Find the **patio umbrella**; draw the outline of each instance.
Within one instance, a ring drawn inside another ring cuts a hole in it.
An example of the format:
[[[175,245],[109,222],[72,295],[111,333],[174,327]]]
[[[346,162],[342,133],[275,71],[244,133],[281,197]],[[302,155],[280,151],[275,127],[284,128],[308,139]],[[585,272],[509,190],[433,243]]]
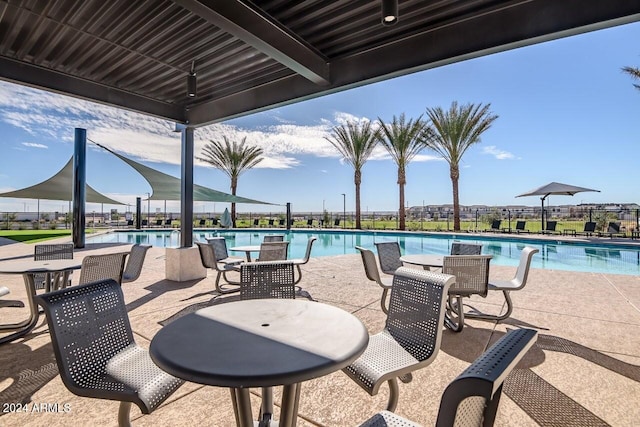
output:
[[[223,228],[231,228],[233,224],[232,221],[230,213],[227,207],[225,210],[222,215],[220,223]]]
[[[577,193],[582,192],[601,192],[598,190],[582,187],[554,182],[551,183],[519,195],[515,197],[533,196],[540,195],[541,197],[542,208],[541,229],[544,230],[544,200],[551,195],[568,195],[572,196]]]

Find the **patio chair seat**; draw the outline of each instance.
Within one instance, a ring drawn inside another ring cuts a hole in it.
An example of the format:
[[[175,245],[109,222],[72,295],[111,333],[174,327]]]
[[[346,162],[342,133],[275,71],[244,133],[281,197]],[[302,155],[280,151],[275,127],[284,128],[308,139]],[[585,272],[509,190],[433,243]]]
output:
[[[496,416],[502,392],[504,381],[537,340],[537,331],[529,329],[517,329],[510,331],[473,362],[470,366],[448,385],[442,396],[437,417],[436,426],[440,427],[451,426],[493,426]],[[381,411],[363,423],[359,427],[420,427],[420,425],[388,411]]]
[[[343,371],[371,396],[376,395],[381,384],[386,381],[390,388],[387,410],[394,411],[397,405],[399,390],[397,379],[401,378],[405,382],[411,381],[410,373],[426,366],[433,362],[439,352],[444,320],[444,307],[448,289],[456,281],[454,276],[401,267],[394,274],[386,323],[383,331],[371,337],[364,353]]]
[[[111,278],[57,291],[36,297],[36,301],[44,308],[60,376],[68,390],[79,396],[120,401],[118,426],[130,426],[130,413],[131,403],[135,403],[145,415],[151,413],[185,382],[168,374],[155,365],[147,351],[135,344],[120,285]]]

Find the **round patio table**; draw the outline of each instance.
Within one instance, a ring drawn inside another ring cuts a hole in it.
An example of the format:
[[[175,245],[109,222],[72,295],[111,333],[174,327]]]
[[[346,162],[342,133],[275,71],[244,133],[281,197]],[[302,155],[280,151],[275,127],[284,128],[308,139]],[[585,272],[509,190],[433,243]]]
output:
[[[196,383],[230,388],[237,425],[243,427],[253,426],[249,388],[260,387],[284,386],[279,427],[295,426],[301,382],[322,376],[346,367],[365,350],[369,337],[367,330],[360,320],[351,314],[336,307],[312,301],[264,299],[232,302],[202,309],[178,319],[162,328],[153,338],[150,347],[150,355],[157,365],[174,376]]]
[[[230,251],[235,252],[245,252],[247,261],[250,262],[252,261],[251,254],[251,252],[259,252],[261,247],[260,245],[248,245],[244,246],[238,246],[229,248]]]
[[[432,267],[443,268],[443,255],[414,254],[410,255],[404,255],[400,257],[400,261],[404,263],[423,266],[427,271]]]
[[[39,311],[37,305],[33,299],[36,294],[34,275],[41,273],[49,273],[52,275],[54,284],[66,285],[71,271],[81,268],[81,261],[72,259],[50,260],[41,260],[37,261],[30,259],[20,259],[14,260],[0,261],[0,274],[22,274],[23,276],[30,313],[29,318],[21,322],[10,324],[6,324],[0,325],[0,332],[7,331],[15,331],[14,333],[0,338],[0,344],[12,341],[25,335],[31,331],[37,324],[39,316]]]

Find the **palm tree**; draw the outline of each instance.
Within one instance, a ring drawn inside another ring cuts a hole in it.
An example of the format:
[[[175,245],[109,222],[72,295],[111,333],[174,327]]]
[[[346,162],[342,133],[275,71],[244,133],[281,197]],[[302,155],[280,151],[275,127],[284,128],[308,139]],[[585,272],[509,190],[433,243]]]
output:
[[[426,147],[424,132],[428,132],[426,125],[421,116],[416,119],[411,119],[407,122],[403,112],[399,118],[395,116],[390,124],[386,124],[378,117],[381,131],[379,135],[379,141],[388,152],[396,164],[398,169],[397,176],[397,183],[399,186],[399,229],[404,231],[406,227],[405,216],[405,204],[404,189],[406,182],[406,169],[408,164],[420,151]]]
[[[337,126],[333,128],[331,137],[325,137],[340,153],[344,159],[353,166],[354,170],[355,196],[355,229],[361,229],[361,216],[360,187],[362,179],[362,168],[372,153],[377,144],[378,136],[378,131],[373,129],[371,122],[367,121],[360,123],[354,121],[350,121],[345,125]]]
[[[261,148],[250,146],[246,144],[246,137],[239,142],[235,140],[231,141],[224,135],[222,141],[210,141],[202,150],[202,157],[197,157],[197,159],[207,163],[224,172],[231,180],[231,194],[236,195],[238,180],[239,176],[247,170],[252,168],[263,160],[260,156],[264,153]],[[236,214],[235,203],[231,203],[231,216],[234,228],[236,224]]]
[[[425,140],[427,145],[442,156],[449,163],[450,177],[452,182],[454,215],[454,230],[459,232],[460,228],[459,190],[458,185],[460,175],[459,164],[464,154],[470,146],[480,142],[480,135],[487,130],[498,117],[489,112],[490,104],[484,106],[471,104],[460,106],[454,101],[447,112],[439,107],[427,109],[427,114],[430,120],[430,126],[433,131],[433,135]]]
[[[640,80],[640,68],[628,67],[624,67],[623,66],[622,71],[630,75],[634,78],[638,80]],[[640,84],[634,84],[635,87],[640,90]]]

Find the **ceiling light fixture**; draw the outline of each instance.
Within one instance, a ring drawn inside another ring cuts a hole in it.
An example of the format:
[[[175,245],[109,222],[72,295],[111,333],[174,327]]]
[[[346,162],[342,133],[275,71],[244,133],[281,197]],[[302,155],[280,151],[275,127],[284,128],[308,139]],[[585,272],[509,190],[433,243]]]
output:
[[[197,81],[195,67],[195,61],[192,61],[191,68],[190,72],[187,78],[187,96],[191,98],[196,97],[197,93]]]
[[[382,10],[382,24],[385,26],[390,26],[395,25],[398,21],[398,0],[381,0]]]

